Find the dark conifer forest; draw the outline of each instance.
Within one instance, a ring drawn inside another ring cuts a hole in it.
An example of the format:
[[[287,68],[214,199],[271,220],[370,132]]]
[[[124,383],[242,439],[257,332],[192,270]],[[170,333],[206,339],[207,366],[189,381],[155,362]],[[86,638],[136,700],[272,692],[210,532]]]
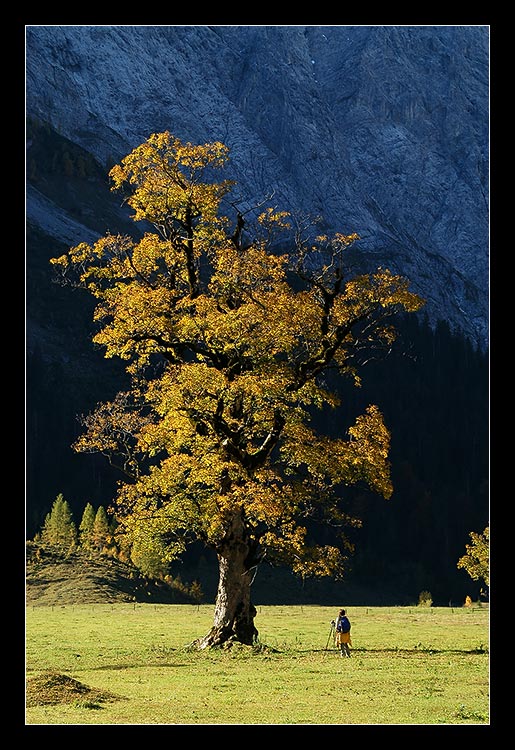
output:
[[[370,403],[379,405],[391,434],[391,459],[394,494],[388,501],[364,489],[352,488],[341,498],[345,508],[363,521],[362,529],[349,529],[349,536],[355,547],[348,579],[361,588],[372,591],[379,601],[405,603],[416,601],[420,591],[429,590],[436,603],[460,602],[469,593],[479,596],[479,586],[455,566],[469,540],[468,531],[481,531],[489,524],[489,465],[488,356],[442,322],[432,329],[422,315],[400,321],[401,335],[389,358],[371,363],[364,370],[361,389],[343,380],[338,386],[343,405],[333,413],[315,416],[332,435],[342,430],[341,418],[348,423]],[[76,455],[70,446],[81,431],[78,415],[91,411],[97,402],[113,396],[125,376],[119,363],[108,360],[90,342],[92,304],[89,299],[53,285],[48,279],[38,286],[39,294],[31,296],[32,303],[43,306],[69,347],[50,362],[44,339],[27,356],[27,538],[31,538],[39,529],[57,494],[62,492],[79,520],[87,502],[108,507],[121,477],[101,455]],[[313,530],[323,536],[327,531]]]

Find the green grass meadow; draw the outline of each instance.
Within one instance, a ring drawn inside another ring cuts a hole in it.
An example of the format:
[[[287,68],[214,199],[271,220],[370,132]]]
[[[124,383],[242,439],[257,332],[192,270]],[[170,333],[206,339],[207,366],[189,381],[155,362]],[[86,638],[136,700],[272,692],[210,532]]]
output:
[[[101,604],[59,607],[29,606],[26,611],[26,673],[28,682],[49,672],[64,674],[90,688],[113,694],[113,700],[82,699],[45,705],[26,704],[25,725],[150,725],[234,725],[238,724],[315,725],[389,725],[393,724],[434,725],[489,724],[489,614],[487,606],[455,608],[405,607],[349,607],[347,611],[352,623],[352,659],[340,658],[332,643],[330,621],[337,615],[337,607],[307,606],[259,606],[256,620],[261,648],[240,647],[199,652],[188,649],[188,643],[207,632],[212,623],[213,605]]]

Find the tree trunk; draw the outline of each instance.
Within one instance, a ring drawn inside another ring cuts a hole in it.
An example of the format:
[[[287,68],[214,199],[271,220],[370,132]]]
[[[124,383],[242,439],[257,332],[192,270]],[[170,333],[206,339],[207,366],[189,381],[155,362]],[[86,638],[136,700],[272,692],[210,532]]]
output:
[[[257,612],[251,601],[250,591],[256,565],[258,561],[255,556],[255,545],[248,540],[241,515],[237,514],[233,519],[231,527],[218,551],[219,571],[219,581],[215,607],[213,626],[207,634],[192,644],[201,649],[237,642],[248,645],[254,644],[259,634],[253,623]]]

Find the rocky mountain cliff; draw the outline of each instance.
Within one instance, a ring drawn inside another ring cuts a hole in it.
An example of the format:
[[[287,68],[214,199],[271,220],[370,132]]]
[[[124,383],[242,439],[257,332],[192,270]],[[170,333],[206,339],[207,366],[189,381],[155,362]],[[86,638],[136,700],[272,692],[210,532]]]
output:
[[[273,193],[273,204],[282,209],[323,215],[326,230],[360,233],[359,256],[368,270],[384,265],[408,277],[427,303],[421,315],[402,321],[400,341],[388,359],[367,365],[360,390],[338,382],[343,411],[323,421],[322,430],[337,433],[371,402],[379,405],[392,435],[391,458],[394,495],[387,503],[357,487],[342,498],[347,513],[363,520],[363,527],[348,530],[356,549],[347,583],[366,593],[363,602],[413,602],[424,589],[441,605],[476,595],[464,571],[455,568],[472,531],[482,532],[489,518],[488,325],[488,251],[489,33],[487,27],[383,27],[33,26],[26,29],[27,187],[26,299],[27,303],[27,539],[37,533],[59,492],[69,501],[78,524],[87,502],[109,508],[121,476],[100,456],[74,453],[71,446],[82,430],[77,418],[125,387],[123,362],[104,359],[102,348],[92,345],[94,299],[53,283],[49,260],[81,241],[92,241],[107,231],[135,233],[138,229],[108,185],[108,169],[153,132],[166,130],[194,144],[219,139],[232,149],[228,176],[238,182],[232,198],[243,209]],[[308,589],[295,590],[282,579],[263,579],[263,586],[308,602]],[[201,553],[191,560],[194,580]]]
[[[368,266],[384,265],[411,278],[414,289],[427,299],[426,312],[433,323],[441,318],[484,349],[488,335],[488,182],[489,28],[468,26],[307,26],[28,26],[26,34],[26,115],[49,126],[89,155],[105,170],[154,132],[166,130],[190,142],[223,141],[231,148],[230,176],[238,181],[236,198],[249,204],[273,191],[275,204],[284,209],[323,215],[327,229],[361,234],[360,246]],[[104,220],[85,211],[72,213],[63,196],[40,183],[27,189],[27,218],[30,225],[65,245],[89,239],[109,228]],[[28,164],[33,145],[28,141]]]

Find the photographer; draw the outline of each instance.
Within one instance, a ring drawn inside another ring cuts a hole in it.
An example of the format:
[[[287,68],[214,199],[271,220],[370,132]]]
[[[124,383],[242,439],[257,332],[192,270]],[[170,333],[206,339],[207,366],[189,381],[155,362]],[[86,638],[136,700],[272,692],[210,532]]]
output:
[[[350,633],[351,625],[346,613],[345,609],[340,609],[336,622],[332,620],[331,624],[335,626],[336,632],[336,637],[335,644],[340,650],[340,655],[350,657],[351,656],[350,647],[352,644]]]

